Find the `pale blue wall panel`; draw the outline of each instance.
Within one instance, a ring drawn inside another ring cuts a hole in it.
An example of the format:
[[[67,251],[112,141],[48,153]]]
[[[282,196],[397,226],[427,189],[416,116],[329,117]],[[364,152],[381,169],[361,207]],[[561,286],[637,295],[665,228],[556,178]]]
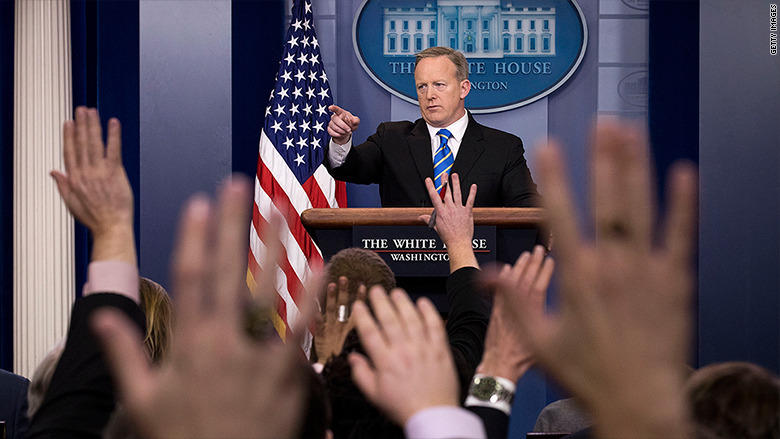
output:
[[[180,209],[187,198],[197,191],[213,193],[219,182],[231,173],[231,13],[230,0],[191,1],[140,1],[140,84],[141,274],[167,285],[169,257]]]

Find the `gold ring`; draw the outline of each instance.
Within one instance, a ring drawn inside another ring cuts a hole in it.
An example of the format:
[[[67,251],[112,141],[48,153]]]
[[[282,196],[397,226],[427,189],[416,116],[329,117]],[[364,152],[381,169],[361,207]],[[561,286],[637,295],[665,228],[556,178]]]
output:
[[[628,227],[625,222],[618,220],[616,220],[606,223],[601,227],[600,226],[601,235],[606,238],[615,239],[626,239],[630,235]]]
[[[244,316],[245,330],[248,336],[256,340],[265,340],[271,332],[273,327],[271,316],[271,309],[254,300],[249,302]]]

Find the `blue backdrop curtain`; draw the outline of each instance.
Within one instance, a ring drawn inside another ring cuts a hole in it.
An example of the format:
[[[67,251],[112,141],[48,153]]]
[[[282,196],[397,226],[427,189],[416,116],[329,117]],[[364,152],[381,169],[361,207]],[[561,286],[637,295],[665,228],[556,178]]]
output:
[[[111,117],[117,117],[122,123],[122,155],[127,174],[135,195],[135,236],[137,249],[139,245],[139,178],[140,174],[139,163],[139,24],[138,1],[100,2],[93,0],[71,0],[71,26],[73,87],[74,107],[82,105],[98,108],[105,133],[107,120]],[[83,226],[77,224],[75,236],[76,254],[76,294],[80,296],[82,286],[86,279],[86,272],[91,244],[87,231]]]
[[[649,112],[648,121],[656,167],[659,176],[665,176],[672,163],[679,159],[684,159],[698,165],[699,153],[699,0],[650,1],[649,38]],[[660,201],[664,199],[665,179],[658,178]]]
[[[71,4],[71,31],[73,100],[74,106],[85,105],[92,107],[96,106],[96,85],[95,81],[96,63],[96,38],[95,34],[96,14],[96,1],[73,0]],[[86,229],[81,223],[76,223],[74,240],[76,264],[76,293],[78,297],[81,293],[81,287],[86,280],[86,266],[88,262],[89,237]]]
[[[231,7],[232,96],[232,171],[243,173],[254,179],[257,170],[258,146],[264,119],[264,114],[270,92],[275,84],[275,77],[282,54],[284,43],[284,24],[285,10],[285,0],[252,1],[242,0],[232,0]]]
[[[674,162],[683,159],[698,165],[699,157],[699,0],[655,1],[650,1],[649,38],[649,82],[648,125],[658,178],[659,204],[664,206],[667,173]],[[692,366],[698,366],[698,351],[695,347],[699,345],[698,321],[691,326],[698,329],[693,333],[691,356]],[[698,294],[694,294],[693,309],[698,309]],[[694,319],[698,320],[698,314],[693,312]]]

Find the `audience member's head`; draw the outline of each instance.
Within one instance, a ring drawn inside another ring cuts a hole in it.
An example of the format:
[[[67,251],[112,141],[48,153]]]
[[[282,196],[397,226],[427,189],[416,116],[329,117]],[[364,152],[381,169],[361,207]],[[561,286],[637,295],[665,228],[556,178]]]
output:
[[[164,355],[170,341],[173,322],[173,304],[165,289],[155,282],[147,278],[141,277],[139,283],[141,307],[145,314],[147,330],[144,341],[153,362],[159,362]],[[43,401],[45,395],[64,348],[64,342],[59,344],[48,353],[35,369],[28,392],[28,414],[31,419]]]
[[[154,362],[159,362],[164,356],[170,341],[173,323],[173,305],[169,295],[163,287],[157,283],[145,277],[141,277],[139,283],[140,291],[141,307],[145,314],[147,331],[144,341],[150,354],[151,358]]]
[[[693,373],[687,383],[687,388],[697,439],[720,439],[731,438],[754,439],[777,439],[780,435],[780,379],[768,370],[754,364],[742,362],[730,362],[705,366]]]
[[[41,406],[46,392],[50,384],[53,375],[64,348],[64,341],[63,341],[50,350],[36,368],[33,374],[28,390],[28,418],[31,419]]]
[[[326,283],[338,283],[339,276],[345,276],[350,279],[349,288],[349,305],[353,303],[357,295],[357,288],[362,283],[368,290],[374,285],[379,285],[389,291],[395,288],[395,275],[384,260],[373,251],[354,247],[341,250],[331,257],[325,268],[326,278]]]

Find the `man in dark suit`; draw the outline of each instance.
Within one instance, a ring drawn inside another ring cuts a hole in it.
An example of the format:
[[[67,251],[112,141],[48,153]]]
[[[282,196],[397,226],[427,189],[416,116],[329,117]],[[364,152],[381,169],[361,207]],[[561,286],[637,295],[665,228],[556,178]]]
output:
[[[434,175],[434,159],[442,144],[442,136],[447,137],[446,143],[455,161],[445,174],[459,173],[463,195],[473,183],[479,186],[475,207],[530,207],[539,205],[539,196],[526,163],[522,141],[517,136],[479,125],[465,109],[465,98],[472,87],[468,77],[468,64],[462,53],[446,47],[433,47],[416,54],[415,81],[422,118],[414,122],[390,122],[381,124],[376,131],[365,143],[352,147],[351,134],[359,125],[359,118],[336,105],[329,107],[333,114],[327,130],[332,138],[328,146],[326,165],[335,179],[362,184],[378,183],[383,207],[432,207],[424,182],[429,176],[440,189],[439,175]]]
[[[29,381],[24,377],[0,369],[0,421],[5,422],[5,437],[12,439],[24,437],[28,423],[27,408],[28,410],[27,396]],[[3,432],[0,427],[0,434]]]

